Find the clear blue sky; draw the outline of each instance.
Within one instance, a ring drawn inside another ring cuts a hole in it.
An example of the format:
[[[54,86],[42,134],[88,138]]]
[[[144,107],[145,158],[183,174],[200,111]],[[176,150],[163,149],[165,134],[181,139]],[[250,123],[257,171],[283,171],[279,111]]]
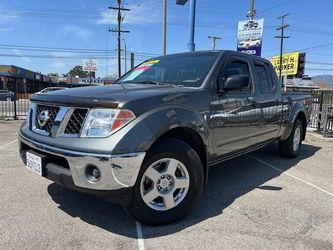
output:
[[[116,4],[116,0],[62,0],[52,1],[0,0],[0,64],[12,64],[33,70],[38,70],[45,74],[50,72],[67,73],[73,66],[82,64],[82,59],[70,59],[65,57],[80,58],[90,54],[79,53],[68,51],[44,51],[24,50],[20,48],[5,47],[1,45],[26,45],[31,46],[105,50],[107,45],[110,50],[116,50],[116,35],[105,31],[109,28],[116,27],[116,20],[115,11],[107,10],[108,6]],[[290,37],[284,45],[287,52],[323,45],[322,47],[306,49],[307,57],[306,73],[310,75],[327,74],[333,74],[333,19],[332,15],[333,1],[329,0],[255,0],[255,7],[257,14],[257,18],[264,18],[263,57],[271,56],[279,53],[279,40],[273,37],[278,34],[275,28],[281,24],[276,18],[281,14],[290,13],[286,21],[290,26],[286,32]],[[207,36],[212,35],[221,36],[222,40],[217,43],[217,48],[235,50],[237,42],[237,24],[239,20],[244,20],[249,7],[249,1],[241,0],[197,0],[197,13],[195,37],[196,49],[201,50],[210,49],[211,43]],[[125,14],[123,28],[132,32],[123,36],[126,40],[128,50],[142,53],[161,54],[162,0],[126,0],[124,5],[132,10]],[[175,0],[168,0],[168,27],[167,52],[171,53],[185,51],[188,40],[188,22],[189,6],[175,6]],[[111,74],[116,72],[116,65],[115,52],[111,52],[106,71],[106,59],[99,59],[99,70],[97,75],[103,77],[106,73]],[[105,57],[105,52],[95,52],[91,54]],[[140,54],[136,64],[148,56]],[[49,58],[33,58],[28,55],[47,57]],[[7,56],[14,55],[19,57]]]

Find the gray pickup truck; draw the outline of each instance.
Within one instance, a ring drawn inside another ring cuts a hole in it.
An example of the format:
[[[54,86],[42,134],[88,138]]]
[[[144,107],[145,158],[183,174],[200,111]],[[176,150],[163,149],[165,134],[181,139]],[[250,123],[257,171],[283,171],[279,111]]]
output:
[[[304,140],[311,106],[311,95],[296,93],[281,93],[280,84],[271,63],[262,58],[230,51],[205,51],[169,55],[154,58],[146,61],[125,74],[111,86],[89,87],[63,90],[32,96],[28,115],[19,132],[20,154],[28,169],[59,184],[72,189],[101,196],[110,201],[120,204],[137,220],[147,224],[156,225],[170,223],[187,215],[199,199],[208,178],[209,168],[228,159],[250,152],[277,140],[281,156],[296,157]]]

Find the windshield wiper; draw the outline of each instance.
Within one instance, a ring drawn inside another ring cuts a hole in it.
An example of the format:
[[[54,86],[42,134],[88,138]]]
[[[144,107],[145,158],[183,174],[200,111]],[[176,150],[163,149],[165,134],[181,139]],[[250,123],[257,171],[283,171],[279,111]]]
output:
[[[129,83],[143,84],[158,85],[174,86],[177,86],[175,85],[170,83],[162,82],[155,81],[151,80],[147,80],[145,81],[138,81],[122,82],[118,82],[118,84]]]
[[[162,83],[157,81],[147,80],[145,81],[140,81],[136,83],[143,84],[147,84],[158,85],[162,85]]]

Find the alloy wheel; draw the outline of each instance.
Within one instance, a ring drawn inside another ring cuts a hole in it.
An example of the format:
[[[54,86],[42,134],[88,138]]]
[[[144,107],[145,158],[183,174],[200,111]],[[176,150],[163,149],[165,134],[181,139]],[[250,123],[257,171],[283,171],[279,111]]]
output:
[[[148,167],[142,177],[140,185],[140,193],[142,198],[146,205],[155,210],[160,211],[165,211],[173,208],[177,206],[185,197],[189,189],[190,181],[188,172],[184,164],[176,159],[172,158],[165,158],[154,162]]]

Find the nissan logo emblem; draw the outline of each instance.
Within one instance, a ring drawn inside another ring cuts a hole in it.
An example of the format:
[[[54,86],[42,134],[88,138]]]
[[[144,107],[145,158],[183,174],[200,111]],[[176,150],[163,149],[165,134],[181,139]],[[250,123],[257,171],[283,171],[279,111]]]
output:
[[[46,125],[50,118],[49,113],[49,111],[48,110],[44,110],[39,113],[37,121],[38,121],[39,126],[44,127]]]

